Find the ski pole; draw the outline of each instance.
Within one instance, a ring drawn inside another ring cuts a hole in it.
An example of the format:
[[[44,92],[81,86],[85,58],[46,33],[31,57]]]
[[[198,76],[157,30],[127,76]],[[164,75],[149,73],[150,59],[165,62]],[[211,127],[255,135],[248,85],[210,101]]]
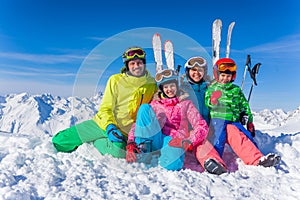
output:
[[[176,70],[176,74],[179,75],[180,71],[180,68],[183,66],[179,65],[178,65]]]
[[[246,63],[244,71],[242,83],[241,87],[242,91],[244,87],[244,81],[245,83],[247,68],[249,71],[249,69],[251,66],[251,60],[250,55],[247,55]],[[249,66],[250,64],[250,67]]]
[[[248,103],[250,100],[250,99],[254,85],[257,85],[256,76],[258,73],[259,69],[261,65],[261,63],[257,63],[250,71],[249,69],[250,75],[253,81],[251,86],[248,98]]]

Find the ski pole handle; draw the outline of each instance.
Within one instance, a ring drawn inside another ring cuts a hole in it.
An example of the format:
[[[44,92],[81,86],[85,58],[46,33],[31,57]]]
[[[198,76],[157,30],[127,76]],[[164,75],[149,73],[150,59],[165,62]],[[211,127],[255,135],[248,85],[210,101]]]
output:
[[[248,53],[247,57],[244,71],[242,83],[241,87],[242,91],[244,87],[244,81],[245,83],[247,69],[250,69],[251,63],[251,59],[249,54]]]
[[[250,67],[251,65],[251,60],[250,55],[247,55],[246,64],[248,67],[250,63]]]
[[[112,133],[116,138],[126,141],[123,139],[125,138],[119,135],[114,131],[112,131]]]
[[[180,69],[182,66],[180,65],[178,65],[176,71],[177,75],[179,75]]]

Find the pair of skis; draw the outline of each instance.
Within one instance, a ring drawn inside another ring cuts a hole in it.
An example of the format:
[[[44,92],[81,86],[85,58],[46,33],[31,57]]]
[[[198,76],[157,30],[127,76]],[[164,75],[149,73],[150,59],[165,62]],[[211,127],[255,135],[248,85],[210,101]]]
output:
[[[220,50],[221,38],[222,22],[220,19],[216,19],[213,23],[212,30],[212,62],[213,66],[220,57]],[[246,77],[246,72],[248,71],[253,82],[249,92],[248,101],[250,101],[250,99],[254,85],[257,85],[256,76],[258,73],[261,63],[259,63],[255,64],[253,68],[251,68],[251,59],[249,54],[247,57],[243,78],[241,88],[243,90]],[[228,28],[227,38],[226,47],[226,58],[228,58],[230,54],[231,37],[233,28],[235,24],[235,22],[231,22]]]
[[[153,36],[152,40],[152,44],[153,48],[154,56],[156,64],[156,72],[159,72],[163,70],[162,51],[162,43],[160,34],[156,33]],[[167,68],[173,70],[174,70],[174,49],[173,44],[170,40],[166,40],[164,43],[164,51],[166,62]]]
[[[212,64],[214,65],[216,61],[220,58],[220,51],[221,37],[222,27],[222,23],[221,19],[217,19],[213,22],[212,31]],[[235,24],[235,22],[231,22],[228,28],[227,38],[226,49],[226,57],[228,58],[230,53],[231,37],[233,28]]]

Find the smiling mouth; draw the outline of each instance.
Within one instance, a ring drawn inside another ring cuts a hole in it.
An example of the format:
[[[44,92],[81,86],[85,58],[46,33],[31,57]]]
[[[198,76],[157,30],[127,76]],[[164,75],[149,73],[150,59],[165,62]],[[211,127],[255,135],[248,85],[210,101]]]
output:
[[[134,69],[134,72],[142,72],[142,69]]]

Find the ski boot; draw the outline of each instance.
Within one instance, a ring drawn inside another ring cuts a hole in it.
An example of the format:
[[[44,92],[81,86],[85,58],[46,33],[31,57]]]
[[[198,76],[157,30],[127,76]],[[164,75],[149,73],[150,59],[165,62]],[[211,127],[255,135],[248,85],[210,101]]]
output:
[[[147,140],[143,142],[137,145],[137,146],[140,151],[140,152],[141,153],[137,154],[137,158],[138,162],[144,163],[146,164],[150,164],[152,159],[152,141],[148,140]]]
[[[281,158],[280,156],[273,153],[271,153],[267,154],[267,155],[260,158],[258,165],[261,166],[266,167],[270,167],[275,166],[280,162]]]
[[[204,164],[204,168],[207,169],[205,170],[212,174],[220,175],[227,172],[227,170],[219,163],[213,159],[209,158],[211,159],[206,160]]]

